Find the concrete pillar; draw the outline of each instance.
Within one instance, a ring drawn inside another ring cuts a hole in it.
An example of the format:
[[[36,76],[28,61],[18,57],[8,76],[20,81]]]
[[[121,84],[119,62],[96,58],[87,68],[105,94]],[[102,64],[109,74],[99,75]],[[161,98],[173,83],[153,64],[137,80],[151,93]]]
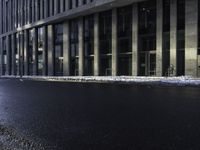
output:
[[[186,0],[185,6],[186,4],[186,8],[185,27],[185,75],[187,75],[195,77],[197,76],[197,65],[198,61],[197,57],[198,53],[198,0]]]
[[[45,20],[48,16],[48,11],[49,7],[48,9],[49,1],[50,0],[44,0],[44,8],[43,6],[44,12],[44,18]]]
[[[54,46],[53,42],[54,44],[53,33],[53,25],[48,25],[48,74],[49,76],[53,76],[54,74],[54,70],[53,57],[53,52]]]
[[[37,62],[38,62],[37,56],[38,44],[38,33],[36,28],[32,29],[33,31],[33,75],[37,75],[38,66]]]
[[[47,37],[48,39],[47,34],[47,27],[45,26],[42,28],[43,32],[42,38],[43,40],[43,76],[46,76],[47,74],[47,66],[48,68],[47,63],[47,54],[48,46],[48,42]]]
[[[26,75],[27,77],[28,73],[28,51],[29,47],[28,38],[29,34],[28,30],[25,30],[24,33],[24,75]]]
[[[69,0],[65,0],[65,11],[68,11],[69,9]]]
[[[28,7],[27,8],[27,14],[28,18],[26,19],[28,19],[27,22],[28,25],[31,21],[30,20],[30,0],[28,0],[27,3]]]
[[[100,59],[99,44],[99,15],[97,12],[94,16],[94,74],[95,76],[99,76],[100,74]]]
[[[163,74],[163,0],[157,0],[157,21],[156,38],[156,76],[162,76]]]
[[[78,0],[78,4],[79,2],[78,6],[82,6],[83,4],[82,5],[83,0]]]
[[[117,10],[115,7],[112,11],[112,76],[117,76],[117,71],[118,73],[117,68],[118,65],[117,64],[118,60],[117,62],[118,58],[117,51]]]
[[[79,45],[78,43],[79,47],[78,45],[79,53],[79,76],[83,76],[84,74],[84,52],[83,43],[84,45],[83,41],[84,43],[83,38],[83,19],[81,16],[78,21],[78,35]]]
[[[15,69],[16,71],[16,64],[15,66],[16,62],[16,57],[15,53],[16,47],[16,38],[15,34],[12,34],[11,40],[12,42],[11,41],[12,45],[11,43],[12,47],[12,75],[16,75]]]
[[[133,5],[133,17],[132,22],[133,20],[132,27],[132,74],[133,76],[137,76],[138,74],[138,55],[139,57],[138,52],[138,4],[136,3],[134,4]]]
[[[177,74],[177,0],[170,0],[170,65],[173,65],[175,69],[174,76],[178,75]]]
[[[67,20],[65,23],[64,21],[63,30],[63,58],[64,56],[63,65],[63,75],[65,76],[69,76],[70,74],[70,54],[69,39],[69,23]]]
[[[44,5],[43,1],[45,0],[40,0],[40,19],[41,19],[45,18],[42,16],[44,16],[43,11],[44,13]]]
[[[72,0],[72,9],[75,8],[76,8],[76,0]]]
[[[48,3],[49,1],[49,5],[50,9],[49,10],[50,14],[49,12],[50,16],[53,16],[54,12],[53,14],[54,10],[53,9],[54,4],[54,0],[49,0]]]
[[[57,14],[58,12],[58,0],[54,0],[54,14]]]
[[[60,11],[61,13],[64,12],[64,0],[60,0]]]
[[[6,58],[7,56],[6,60],[7,58],[6,71],[6,75],[10,75],[10,71],[11,67],[10,69],[11,65],[11,49],[10,36],[7,36],[6,39],[6,53],[7,51],[6,55],[7,53]]]
[[[38,8],[39,10],[38,5],[39,0],[35,0],[35,19],[36,21],[39,20],[39,13]]]
[[[34,22],[35,18],[34,20],[35,16],[35,1],[32,0],[32,22]]]

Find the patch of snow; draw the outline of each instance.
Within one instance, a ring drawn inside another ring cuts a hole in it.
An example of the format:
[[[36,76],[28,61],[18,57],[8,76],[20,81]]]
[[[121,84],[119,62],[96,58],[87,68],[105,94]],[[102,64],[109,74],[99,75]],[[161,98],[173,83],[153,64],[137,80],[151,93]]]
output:
[[[152,84],[157,83],[155,84],[170,85],[192,85],[199,86],[200,84],[200,78],[193,78],[189,76],[173,77],[153,77],[127,76],[61,76],[63,77],[57,76],[59,77],[51,76],[22,76],[24,77],[16,76],[3,76],[0,78],[17,78],[21,80],[19,81],[23,81],[23,79],[29,79],[38,80],[51,81],[70,82],[95,82],[102,83],[111,82],[132,83],[148,83]]]

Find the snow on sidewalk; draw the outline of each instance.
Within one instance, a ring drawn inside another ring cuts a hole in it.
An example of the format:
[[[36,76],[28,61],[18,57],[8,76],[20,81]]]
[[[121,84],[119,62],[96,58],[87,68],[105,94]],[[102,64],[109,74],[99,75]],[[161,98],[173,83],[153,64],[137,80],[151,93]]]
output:
[[[173,77],[143,77],[125,76],[72,76],[57,77],[53,76],[23,76],[22,79],[31,79],[36,80],[51,81],[70,82],[88,82],[107,83],[115,83],[113,82],[120,83],[143,83],[153,84],[170,85],[174,85],[185,86],[187,85],[200,86],[200,78],[193,78],[189,76]],[[0,78],[21,78],[18,76],[3,76]]]

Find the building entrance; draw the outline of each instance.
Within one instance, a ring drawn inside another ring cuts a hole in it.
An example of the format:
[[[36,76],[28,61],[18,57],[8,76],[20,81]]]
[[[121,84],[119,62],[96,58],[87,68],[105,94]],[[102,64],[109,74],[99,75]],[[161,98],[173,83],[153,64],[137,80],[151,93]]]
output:
[[[143,76],[155,76],[156,74],[156,52],[154,51],[144,51],[146,52],[141,52],[140,55],[140,67],[139,65],[140,75]]]

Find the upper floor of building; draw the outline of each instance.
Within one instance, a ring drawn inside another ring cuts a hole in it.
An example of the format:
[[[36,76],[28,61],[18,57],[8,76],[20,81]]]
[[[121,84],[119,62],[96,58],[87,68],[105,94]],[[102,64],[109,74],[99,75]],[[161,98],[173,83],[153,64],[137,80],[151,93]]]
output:
[[[54,22],[64,19],[70,18],[78,16],[96,12],[96,11],[100,11],[114,7],[124,5],[126,5],[130,3],[136,2],[142,0],[87,0],[0,0],[0,34],[4,34],[13,31],[23,29],[31,28],[37,26]]]

